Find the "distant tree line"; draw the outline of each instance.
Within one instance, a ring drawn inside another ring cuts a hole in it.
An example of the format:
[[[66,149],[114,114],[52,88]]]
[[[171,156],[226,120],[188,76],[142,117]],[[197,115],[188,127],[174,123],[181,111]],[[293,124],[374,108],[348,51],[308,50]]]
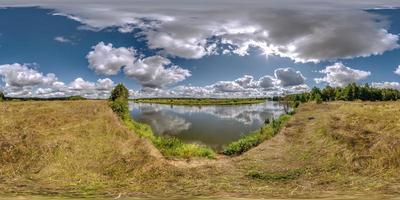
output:
[[[9,97],[5,96],[3,92],[1,90],[0,92],[0,101],[43,101],[43,100],[47,101],[60,100],[86,100],[86,98],[81,96],[76,96],[58,97],[51,97],[47,98],[35,97]]]
[[[400,99],[400,91],[395,89],[383,88],[377,88],[371,87],[367,84],[363,85],[358,85],[353,83],[343,87],[335,87],[327,86],[324,88],[322,90],[316,87],[312,88],[310,92],[295,94],[288,95],[284,97],[277,97],[273,100],[284,100],[294,102],[305,102],[314,101],[318,103],[325,101],[336,101],[340,100],[345,101],[352,101],[356,100],[369,101],[395,101]]]

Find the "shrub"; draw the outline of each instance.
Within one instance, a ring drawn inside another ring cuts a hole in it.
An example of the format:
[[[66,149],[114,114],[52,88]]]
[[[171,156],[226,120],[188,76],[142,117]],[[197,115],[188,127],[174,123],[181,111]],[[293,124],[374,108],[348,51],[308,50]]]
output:
[[[5,98],[4,93],[0,91],[0,101],[3,101]]]
[[[129,116],[129,109],[127,101],[126,101],[122,99],[116,99],[115,101],[111,101],[110,104],[111,109],[120,117],[123,119],[124,119]]]
[[[159,136],[154,135],[151,129],[148,125],[139,123],[134,121],[128,116],[124,121],[126,126],[140,136],[149,139],[160,151],[164,156],[171,157],[180,157],[185,158],[196,157],[200,157],[215,158],[215,153],[212,149],[195,144],[187,144],[176,138],[167,138]]]
[[[226,147],[222,153],[226,155],[239,155],[258,145],[264,141],[271,138],[278,133],[284,122],[286,122],[290,117],[290,115],[282,115],[277,119],[272,120],[272,122],[265,125],[260,129],[254,133],[247,135],[244,136],[238,140],[231,143]]]
[[[129,93],[127,88],[122,84],[118,84],[112,91],[111,93],[110,100],[110,106],[113,111],[120,117],[123,119],[125,119],[130,116],[129,115],[128,99]]]
[[[322,100],[321,95],[317,94],[315,97],[315,101],[317,104],[321,104],[322,102]]]
[[[128,90],[124,85],[120,83],[121,84],[119,84],[112,90],[110,98],[111,101],[115,101],[115,100],[120,98],[121,99],[128,100],[129,95],[129,91]]]

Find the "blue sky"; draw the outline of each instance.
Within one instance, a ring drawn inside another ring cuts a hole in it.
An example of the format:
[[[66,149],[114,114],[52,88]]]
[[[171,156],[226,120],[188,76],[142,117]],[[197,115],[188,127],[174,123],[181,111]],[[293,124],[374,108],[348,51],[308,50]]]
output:
[[[255,2],[243,8],[243,16],[217,12],[220,9],[239,9],[234,6],[226,8],[217,6],[215,12],[208,15],[202,6],[179,4],[174,9],[147,5],[127,6],[122,5],[113,7],[109,5],[95,4],[95,9],[91,10],[90,3],[70,7],[69,3],[53,5],[40,2],[27,4],[22,1],[9,1],[0,10],[0,88],[10,96],[40,96],[44,97],[78,95],[96,98],[106,97],[114,84],[122,82],[129,87],[132,96],[263,96],[292,92],[303,92],[314,86],[322,87],[326,85],[341,86],[352,82],[372,84],[377,87],[390,87],[399,89],[400,74],[394,72],[400,64],[400,50],[398,41],[400,32],[400,10],[391,8],[398,5],[380,3],[364,5],[352,5],[332,4],[338,7],[336,11],[331,5],[320,5],[315,8],[293,6],[291,12],[281,8],[279,3],[273,6],[260,7],[261,11],[273,11],[271,15],[259,14],[255,15],[246,13],[246,9],[250,12],[262,2]],[[321,12],[321,8],[329,8],[328,14]],[[110,9],[103,14],[101,9]],[[373,9],[379,7],[391,9]],[[93,56],[88,56],[91,51]]]

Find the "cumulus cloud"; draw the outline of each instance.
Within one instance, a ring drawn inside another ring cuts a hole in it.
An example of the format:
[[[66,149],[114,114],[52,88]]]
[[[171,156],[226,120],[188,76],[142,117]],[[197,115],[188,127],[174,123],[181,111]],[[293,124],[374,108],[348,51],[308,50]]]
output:
[[[366,78],[371,75],[371,72],[354,69],[347,67],[341,63],[339,62],[333,65],[329,66],[319,72],[325,74],[325,76],[321,78],[315,78],[315,81],[318,83],[326,82],[329,85],[334,87],[339,86],[341,87],[354,82],[357,82]]]
[[[2,76],[2,80],[5,84],[2,89],[7,96],[18,97],[39,97],[46,98],[71,96],[78,95],[90,98],[108,98],[112,89],[115,85],[113,81],[109,78],[99,79],[95,82],[91,82],[79,77],[67,84],[61,81],[59,81],[55,74],[52,73],[44,74],[32,68],[28,65],[15,63],[16,64],[10,64],[0,65],[0,76]]]
[[[154,88],[145,88],[139,91],[133,91],[130,93],[132,97],[136,98],[143,97],[209,97],[224,98],[228,97],[233,98],[274,96],[278,95],[305,92],[309,90],[309,87],[304,82],[304,78],[301,73],[289,68],[285,68],[297,75],[293,77],[299,76],[303,78],[303,82],[299,81],[295,84],[294,80],[289,84],[281,84],[282,81],[276,77],[274,77],[267,75],[260,77],[257,81],[253,76],[245,75],[234,80],[230,81],[218,81],[212,84],[204,86],[188,86],[182,85],[170,89]],[[281,77],[281,78],[287,82],[289,81]],[[283,70],[281,67],[278,71]]]
[[[130,32],[136,28],[140,30],[138,34],[147,40],[149,48],[159,51],[167,55],[195,59],[215,53],[216,45],[221,48],[223,54],[231,53],[241,55],[247,55],[252,48],[257,48],[267,55],[276,55],[289,58],[299,62],[318,62],[322,60],[332,60],[342,58],[360,57],[380,54],[398,47],[399,36],[388,32],[388,21],[382,17],[367,11],[372,8],[393,7],[399,7],[400,3],[392,0],[374,1],[344,1],[328,0],[324,1],[310,0],[297,1],[288,8],[289,0],[272,0],[267,3],[262,0],[253,0],[245,4],[228,0],[222,0],[210,2],[199,1],[191,2],[182,0],[172,1],[159,0],[149,1],[131,1],[117,0],[110,2],[104,1],[100,2],[92,0],[59,1],[55,2],[43,0],[38,0],[27,2],[16,0],[4,1],[0,6],[40,6],[44,8],[55,9],[58,15],[63,15],[80,22],[88,29],[100,30],[109,27],[117,27],[120,32]]]
[[[87,57],[89,64],[89,68],[93,70],[98,74],[105,75],[115,75],[119,72],[122,67],[134,64],[135,58],[135,51],[131,48],[123,48],[125,47],[114,48],[111,43],[107,44],[101,42],[91,48],[94,49],[88,53]]]
[[[142,58],[135,55],[135,50],[132,48],[127,48],[123,47],[115,48],[111,43],[107,44],[101,42],[92,47],[92,51],[88,53],[87,57],[89,64],[89,68],[93,69],[96,73],[104,75],[116,75],[123,68],[124,73],[129,77],[137,80],[143,87],[160,88],[172,85],[185,79],[191,75],[189,70],[178,67],[180,66],[173,65],[169,59],[158,55]]]
[[[296,71],[292,68],[279,68],[275,70],[275,76],[279,81],[280,84],[285,87],[288,86],[294,86],[304,84],[305,78],[301,73],[300,71]]]
[[[168,85],[171,85],[184,80],[191,75],[190,70],[184,69],[172,64],[170,60],[166,58],[156,55],[158,56],[153,56],[142,59],[138,59],[135,63],[124,68],[124,71],[127,76],[138,80],[140,84],[144,87],[158,88],[162,88]]]
[[[395,74],[400,75],[400,65],[399,65],[394,72]]]
[[[372,87],[380,88],[391,89],[395,89],[400,90],[400,83],[398,82],[373,82],[372,85]]]
[[[3,78],[3,81],[8,85],[6,86],[19,87],[34,86],[42,84],[46,84],[49,85],[56,81],[57,79],[58,78],[54,74],[50,73],[45,75],[31,68],[24,64],[14,63],[15,64],[10,64],[0,65],[0,76],[4,77]]]

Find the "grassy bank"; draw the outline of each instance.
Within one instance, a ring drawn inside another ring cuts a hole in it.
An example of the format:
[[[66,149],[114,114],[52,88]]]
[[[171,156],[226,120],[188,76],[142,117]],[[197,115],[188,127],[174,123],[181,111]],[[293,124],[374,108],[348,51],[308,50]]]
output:
[[[262,103],[266,101],[266,99],[264,98],[236,98],[232,99],[218,98],[145,98],[141,99],[137,99],[131,100],[138,103],[154,103],[158,104],[179,105],[196,105],[194,106],[201,105],[238,105],[251,104]]]
[[[131,117],[127,117],[127,118],[123,120],[124,124],[128,127],[128,129],[134,132],[140,136],[149,139],[165,157],[191,158],[196,157],[204,157],[212,159],[215,158],[216,154],[212,149],[195,144],[191,144],[185,143],[180,140],[176,138],[170,138],[159,136],[154,135],[151,129],[148,125],[139,123],[134,121]]]
[[[215,159],[166,160],[148,140],[132,132],[111,110],[106,101],[87,101],[0,102],[0,194],[36,194],[70,196],[79,196],[104,195],[109,197],[148,196],[163,198],[168,197],[215,196],[245,196],[251,198],[275,198],[298,197],[306,198],[338,194],[364,194],[372,196],[379,194],[398,194],[400,187],[400,119],[398,115],[400,111],[400,102],[334,102],[317,104],[313,103],[301,104],[296,113],[287,120],[275,136],[242,154],[234,157],[219,156]],[[147,129],[137,123],[135,129]]]
[[[105,101],[34,101],[12,102],[0,102],[0,193],[28,193],[51,194],[61,193],[68,196],[78,194],[88,196],[104,191],[106,193],[112,188],[124,187],[132,180],[139,180],[146,171],[156,170],[162,172],[169,169],[151,153],[154,147],[143,139],[136,136],[123,126]],[[158,166],[163,166],[161,170]]]
[[[226,147],[222,153],[226,155],[239,155],[243,153],[260,144],[266,140],[270,139],[277,134],[285,122],[289,120],[290,119],[290,115],[281,115],[278,119],[274,119],[269,123],[266,124],[258,130],[253,133],[244,136],[237,141],[235,141],[231,143]]]

